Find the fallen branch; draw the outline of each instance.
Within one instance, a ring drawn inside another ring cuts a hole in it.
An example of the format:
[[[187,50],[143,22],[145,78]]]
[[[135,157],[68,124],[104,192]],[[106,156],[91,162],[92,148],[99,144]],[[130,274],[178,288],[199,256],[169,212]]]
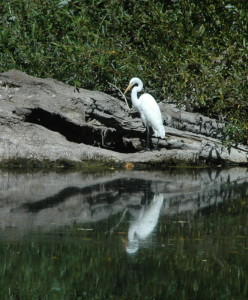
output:
[[[127,100],[124,94],[123,92],[122,94],[122,92],[119,88],[112,84],[108,82],[108,84],[118,90],[124,99],[127,107],[129,111],[130,109],[130,108],[128,104]]]

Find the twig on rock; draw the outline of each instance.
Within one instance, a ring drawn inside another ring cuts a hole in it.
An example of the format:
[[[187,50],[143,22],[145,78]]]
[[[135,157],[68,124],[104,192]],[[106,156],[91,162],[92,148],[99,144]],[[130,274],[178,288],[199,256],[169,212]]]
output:
[[[122,94],[122,92],[119,88],[112,84],[108,82],[108,84],[118,90],[124,99],[127,107],[129,111],[130,109],[130,108],[128,104],[127,100],[124,94],[123,92]]]

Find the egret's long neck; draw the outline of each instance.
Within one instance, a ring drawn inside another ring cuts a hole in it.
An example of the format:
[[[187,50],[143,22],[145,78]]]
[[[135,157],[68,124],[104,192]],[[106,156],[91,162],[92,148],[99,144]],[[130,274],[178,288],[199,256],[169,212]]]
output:
[[[138,109],[139,105],[138,91],[139,92],[141,92],[143,88],[143,86],[142,82],[139,82],[138,86],[136,86],[132,89],[131,94],[132,103],[135,108]]]

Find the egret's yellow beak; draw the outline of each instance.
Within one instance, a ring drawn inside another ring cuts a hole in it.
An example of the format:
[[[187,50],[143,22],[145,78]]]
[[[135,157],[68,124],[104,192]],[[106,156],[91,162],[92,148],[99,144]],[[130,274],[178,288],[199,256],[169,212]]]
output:
[[[132,88],[132,84],[129,84],[124,93],[125,94]]]

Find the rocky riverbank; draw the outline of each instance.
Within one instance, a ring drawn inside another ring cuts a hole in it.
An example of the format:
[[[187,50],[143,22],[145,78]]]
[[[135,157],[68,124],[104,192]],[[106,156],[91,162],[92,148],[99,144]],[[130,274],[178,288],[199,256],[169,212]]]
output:
[[[93,163],[103,166],[122,166],[130,162],[130,166],[151,167],[161,168],[159,167],[171,165],[226,164],[247,165],[248,149],[243,146],[228,149],[221,143],[223,124],[201,115],[180,110],[165,101],[159,103],[165,122],[166,138],[159,143],[160,151],[142,151],[145,139],[145,131],[138,114],[133,110],[128,111],[123,101],[98,91],[91,91],[82,89],[76,90],[72,87],[53,79],[42,79],[33,77],[17,70],[11,70],[0,75],[0,166],[9,166],[28,165],[33,166],[50,165],[86,167]]]

